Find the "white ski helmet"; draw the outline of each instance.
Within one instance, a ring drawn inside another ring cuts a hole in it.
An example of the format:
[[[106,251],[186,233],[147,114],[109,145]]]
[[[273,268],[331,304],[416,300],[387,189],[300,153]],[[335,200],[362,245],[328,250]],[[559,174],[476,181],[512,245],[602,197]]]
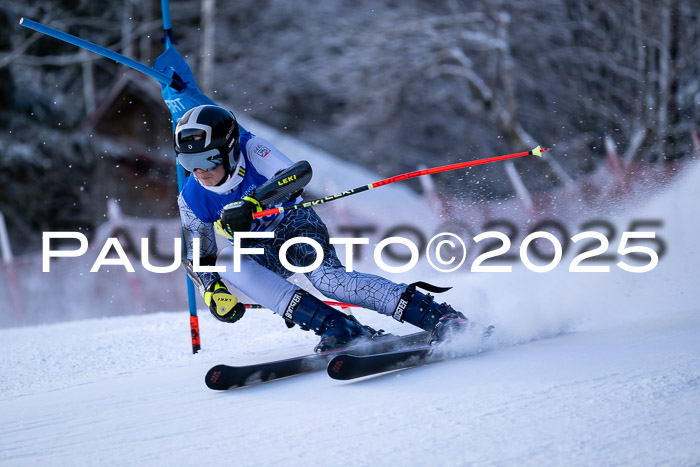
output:
[[[175,150],[178,161],[187,171],[192,172],[196,169],[211,170],[223,164],[228,175],[233,172],[240,156],[239,128],[235,117],[230,111],[215,105],[202,105],[193,108],[186,112],[178,121],[175,131]]]

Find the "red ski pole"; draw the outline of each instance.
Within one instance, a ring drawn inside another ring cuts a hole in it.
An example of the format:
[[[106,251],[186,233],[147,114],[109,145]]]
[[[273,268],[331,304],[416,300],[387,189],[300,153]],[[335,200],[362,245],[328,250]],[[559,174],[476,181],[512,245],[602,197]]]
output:
[[[258,218],[273,215],[284,212],[311,207],[355,194],[375,188],[400,181],[425,175],[443,172],[510,159],[532,155],[541,157],[542,153],[551,150],[538,146],[529,151],[480,159],[410,172],[391,177],[366,185],[322,198],[308,201],[289,206],[272,208],[254,214],[253,217]]]

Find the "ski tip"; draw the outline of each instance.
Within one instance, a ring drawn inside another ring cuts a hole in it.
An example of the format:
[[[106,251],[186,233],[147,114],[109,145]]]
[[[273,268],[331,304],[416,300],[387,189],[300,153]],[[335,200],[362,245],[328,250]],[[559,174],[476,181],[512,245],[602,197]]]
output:
[[[205,377],[205,383],[207,387],[213,390],[227,390],[232,386],[225,381],[226,378],[223,377],[223,373],[226,369],[226,365],[216,365],[210,369],[207,373]]]
[[[327,374],[332,378],[338,380],[342,380],[353,379],[348,373],[353,369],[351,368],[352,364],[353,356],[347,355],[338,355],[329,362],[327,366]]]
[[[22,25],[23,25],[24,19],[25,18],[21,18],[19,21],[19,24]]]
[[[335,357],[330,361],[327,367],[327,373],[331,378],[335,378],[341,371],[344,364],[344,359],[342,355],[341,356]]]

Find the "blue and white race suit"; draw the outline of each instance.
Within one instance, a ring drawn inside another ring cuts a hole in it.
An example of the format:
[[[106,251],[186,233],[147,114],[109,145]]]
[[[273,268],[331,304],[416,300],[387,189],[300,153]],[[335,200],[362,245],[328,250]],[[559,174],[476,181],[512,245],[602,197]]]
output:
[[[189,259],[192,259],[193,238],[200,238],[200,258],[218,258],[217,265],[226,267],[226,271],[219,273],[198,273],[205,288],[221,277],[254,300],[281,315],[299,287],[286,280],[293,274],[280,263],[278,254],[282,244],[290,238],[303,237],[313,239],[322,246],[324,257],[320,266],[305,275],[319,292],[331,299],[368,308],[390,316],[408,285],[395,283],[379,276],[352,271],[348,273],[337,257],[334,247],[330,244],[327,227],[313,209],[299,209],[255,220],[251,231],[275,232],[273,239],[246,239],[241,243],[244,248],[263,248],[265,254],[241,255],[240,272],[233,272],[233,246],[228,246],[218,253],[213,223],[217,221],[224,206],[247,195],[278,172],[294,163],[267,141],[248,132],[241,132],[241,156],[238,164],[230,178],[220,186],[206,187],[200,184],[194,176],[188,176],[178,200]],[[287,250],[287,259],[295,266],[304,267],[313,263],[317,253],[310,244],[298,243]],[[301,201],[300,197],[285,204],[292,204]]]

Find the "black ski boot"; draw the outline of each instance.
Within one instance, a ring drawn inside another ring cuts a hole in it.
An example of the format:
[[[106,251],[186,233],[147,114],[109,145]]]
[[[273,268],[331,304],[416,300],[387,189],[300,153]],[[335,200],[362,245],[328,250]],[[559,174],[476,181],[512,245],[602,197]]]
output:
[[[352,316],[347,315],[333,308],[304,290],[298,290],[293,296],[285,311],[283,316],[289,325],[291,323],[299,325],[303,330],[312,330],[322,338],[315,348],[314,352],[322,352],[345,346],[354,341],[372,337],[379,334],[368,326],[364,326]]]
[[[470,320],[463,314],[446,303],[438,304],[430,294],[424,294],[416,289],[416,286],[435,292],[443,292],[450,289],[437,287],[422,282],[418,282],[409,285],[402,295],[392,316],[399,321],[409,323],[431,333],[431,342],[437,343],[449,340],[454,336],[464,332],[471,332],[475,330],[480,330],[485,338],[492,333],[493,326],[487,328],[480,324]]]

